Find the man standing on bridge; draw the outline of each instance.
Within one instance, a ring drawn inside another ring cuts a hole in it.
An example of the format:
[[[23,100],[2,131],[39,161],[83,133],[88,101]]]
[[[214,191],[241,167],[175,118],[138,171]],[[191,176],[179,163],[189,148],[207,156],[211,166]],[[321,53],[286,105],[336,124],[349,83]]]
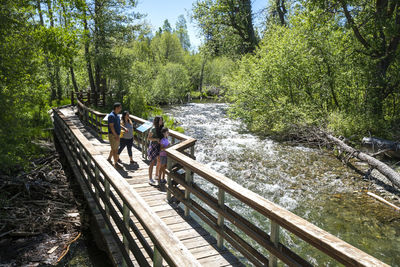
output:
[[[118,150],[120,142],[120,135],[121,131],[120,118],[118,115],[121,111],[122,107],[121,103],[116,102],[118,103],[114,103],[113,110],[108,116],[108,136],[111,147],[111,150],[109,156],[107,160],[112,164],[111,157],[115,158],[114,159],[114,167],[117,168],[122,168],[122,166],[118,164]]]

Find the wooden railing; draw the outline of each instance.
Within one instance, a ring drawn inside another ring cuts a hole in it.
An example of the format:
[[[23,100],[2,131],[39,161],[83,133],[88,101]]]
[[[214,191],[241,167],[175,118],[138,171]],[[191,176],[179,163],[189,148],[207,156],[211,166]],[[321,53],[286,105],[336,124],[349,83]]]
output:
[[[74,105],[75,105],[75,99],[77,99],[81,101],[82,103],[90,105],[90,104],[94,104],[94,100],[95,96],[94,93],[93,93],[89,91],[80,91],[78,92],[71,92],[71,104]],[[105,95],[104,93],[100,93],[98,94],[97,105],[100,106],[105,106]]]
[[[290,266],[311,266],[311,264],[280,242],[280,227],[285,229],[307,243],[346,266],[389,266],[384,263],[321,229],[309,222],[240,185],[221,174],[212,170],[181,151],[192,143],[194,139],[188,138],[167,149],[168,163],[167,199],[171,199],[173,195],[185,205],[185,216],[190,216],[190,211],[194,212],[201,220],[207,224],[216,232],[217,246],[222,249],[225,240],[236,249],[255,266],[277,266],[278,260]],[[264,216],[265,222],[270,224],[270,232],[267,233],[225,204],[225,198],[227,194]],[[216,196],[210,194],[198,183],[193,179],[197,177],[201,178],[219,189]],[[256,242],[257,246],[252,245],[240,236],[244,235]],[[184,187],[184,191],[173,185],[172,180]],[[264,255],[259,248],[266,249],[270,255]],[[236,227],[236,231],[229,227],[228,222]],[[210,210],[214,211],[215,217]],[[191,195],[196,196],[195,200]]]
[[[91,127],[103,141],[108,133],[108,123],[102,120],[107,114],[99,112],[90,108],[86,107],[80,100],[76,100],[77,104],[78,114],[81,121],[85,123]],[[178,132],[171,130],[169,132],[172,139],[172,143],[176,144],[182,141],[190,141],[187,146],[179,148],[179,151],[193,158],[194,156],[194,147],[196,140]],[[143,159],[147,157],[147,152],[149,143],[147,139],[147,132],[143,133],[135,130],[135,139],[137,143],[137,146],[142,152]],[[147,120],[131,115],[129,116],[135,125],[134,129],[136,129],[138,126],[147,122]],[[189,150],[186,153],[185,150]]]
[[[107,226],[113,237],[122,255],[124,266],[133,266],[130,255],[132,253],[140,266],[150,266],[145,256],[151,257],[154,266],[162,266],[163,259],[171,266],[200,266],[198,262],[166,225],[151,209],[136,191],[132,190],[130,186],[93,146],[73,123],[58,110],[54,110],[53,114],[54,122],[54,128],[57,138],[65,148],[67,157],[78,166],[80,174],[105,221]],[[134,216],[145,231],[154,245],[153,249],[148,243],[131,218],[132,214]],[[121,239],[113,226],[113,222],[115,224],[122,235]],[[138,241],[143,247],[145,252],[140,251]]]
[[[217,246],[222,249],[225,241],[229,243],[255,266],[277,266],[278,260],[290,266],[311,266],[311,264],[280,242],[280,228],[283,228],[330,257],[347,266],[389,266],[379,260],[332,235],[300,217],[247,189],[221,174],[196,161],[194,157],[194,146],[197,140],[185,135],[170,130],[173,145],[166,150],[168,158],[167,183],[167,199],[171,201],[172,195],[183,203],[185,216],[190,216],[190,211],[193,212],[216,232]],[[227,193],[245,205],[261,214],[269,225],[270,232],[268,233],[261,229],[242,215],[232,209],[225,204],[225,197]],[[219,189],[216,196],[210,194],[193,179],[203,179]],[[132,120],[140,124],[146,121],[131,115]],[[147,149],[146,136],[141,139],[144,144],[141,148],[143,152]],[[81,113],[89,112],[95,115],[95,111],[88,109],[83,105],[77,109],[88,110]],[[251,243],[242,238],[243,234],[252,239]],[[87,119],[90,124],[95,127],[93,120]],[[181,190],[175,184],[175,182],[185,189]],[[267,250],[267,255],[260,250],[260,248]],[[233,230],[229,225],[233,225],[238,230]],[[106,114],[98,114],[94,116],[103,116]],[[191,194],[197,197],[192,199]]]

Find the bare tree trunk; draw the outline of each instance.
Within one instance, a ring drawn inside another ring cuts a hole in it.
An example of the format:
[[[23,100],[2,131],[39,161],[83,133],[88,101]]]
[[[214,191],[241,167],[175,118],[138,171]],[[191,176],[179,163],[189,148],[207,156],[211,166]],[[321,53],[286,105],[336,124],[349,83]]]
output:
[[[77,92],[79,91],[76,80],[73,65],[73,57],[72,54],[69,63],[69,68],[71,76],[71,81],[73,85],[74,91]],[[61,2],[62,10],[62,16],[64,20],[64,26],[66,29],[69,24],[69,20],[67,18],[66,14],[67,12],[65,4],[62,0]]]
[[[339,139],[329,134],[325,134],[326,138],[330,141],[334,143],[346,152],[351,154],[352,155],[353,155],[359,159],[366,162],[372,167],[377,169],[380,173],[384,175],[398,188],[400,188],[400,174],[394,170],[384,163],[376,159],[349,146]]]
[[[279,16],[280,22],[282,26],[285,26],[286,24],[285,20],[285,16],[287,12],[286,8],[285,7],[285,0],[276,0],[276,10]]]
[[[88,27],[87,18],[86,8],[83,10],[84,14],[83,19],[84,25],[85,35],[86,33],[85,39],[85,43],[84,47],[85,53],[85,57],[87,68],[90,86],[90,91],[95,92],[96,92],[96,87],[93,76],[93,71],[91,61],[89,46],[90,46],[89,42],[90,38],[90,35]]]
[[[54,76],[52,70],[52,65],[47,55],[47,51],[45,48],[45,63],[47,68],[49,80],[50,80],[51,93],[50,97],[50,101],[54,100],[56,97],[56,93],[54,80]],[[41,4],[40,0],[37,0],[37,6],[39,15],[40,23],[42,27],[45,27],[44,22],[43,16],[41,8]]]

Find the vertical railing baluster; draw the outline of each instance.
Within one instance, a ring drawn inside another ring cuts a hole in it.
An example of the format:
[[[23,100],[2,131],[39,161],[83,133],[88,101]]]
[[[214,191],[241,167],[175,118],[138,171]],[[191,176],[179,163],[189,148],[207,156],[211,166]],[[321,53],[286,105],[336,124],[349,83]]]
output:
[[[123,206],[123,221],[126,228],[129,232],[130,227],[129,229],[130,212],[128,206],[127,206],[124,201]],[[128,255],[130,254],[129,251],[129,242],[127,237],[126,234],[123,233],[123,243],[125,246],[126,251]],[[127,266],[127,265],[124,258],[124,265]]]
[[[276,248],[278,248],[279,242],[279,223],[278,225],[275,221],[271,220],[271,228],[270,239]],[[277,265],[277,257],[270,253],[269,263],[269,267],[276,267]]]
[[[225,191],[220,188],[218,188],[218,205],[220,209],[225,209]],[[224,231],[224,218],[222,214],[218,212],[218,216],[217,223],[220,230],[220,231]],[[217,246],[219,249],[223,248],[224,239],[223,238],[222,234],[217,233]]]
[[[141,136],[142,152],[142,158],[146,159],[145,158],[145,132],[143,132],[142,134],[141,132]]]
[[[189,168],[185,168],[185,181],[188,187],[191,187],[192,180],[192,176],[191,171]],[[186,217],[190,216],[190,212],[189,205],[187,204],[185,204],[184,211],[184,216]],[[185,189],[185,200],[190,200],[190,193],[188,189]]]
[[[79,163],[80,168],[83,178],[85,178],[84,174],[83,161],[83,149],[80,143],[79,142],[77,147],[79,150],[79,155],[78,160],[80,164]],[[75,140],[76,142],[76,139]]]
[[[167,185],[169,190],[167,190],[167,201],[170,201],[172,197],[170,189],[171,191],[172,187],[172,181],[171,177],[172,173],[172,159],[169,157],[167,157],[167,167],[169,174],[167,176]]]
[[[154,251],[153,262],[153,267],[161,267],[162,265],[162,263],[163,259],[161,254],[158,249],[157,249],[155,245],[154,247]]]
[[[147,139],[148,133],[148,131],[146,131],[145,133],[144,131],[144,136],[143,141],[144,139],[143,143],[144,141],[144,159],[147,159],[148,147],[149,143]]]
[[[90,179],[90,178],[92,174],[91,163],[91,159],[89,153],[85,153],[86,159],[86,164],[88,169],[87,178],[87,179],[92,188],[89,189],[92,189],[94,187],[92,179]]]
[[[190,148],[190,154],[193,158],[194,156],[194,146],[193,144]]]
[[[100,181],[99,183],[100,178],[99,169],[97,165],[95,165],[95,181],[98,187],[99,185],[100,187]],[[99,202],[99,192],[97,187],[95,187],[95,192],[96,198]]]
[[[106,177],[105,176],[104,182],[105,192],[106,200],[110,201],[110,184]],[[103,200],[104,206],[105,204],[105,209],[107,220],[110,220],[110,213],[108,205]],[[107,228],[107,225],[106,226]]]

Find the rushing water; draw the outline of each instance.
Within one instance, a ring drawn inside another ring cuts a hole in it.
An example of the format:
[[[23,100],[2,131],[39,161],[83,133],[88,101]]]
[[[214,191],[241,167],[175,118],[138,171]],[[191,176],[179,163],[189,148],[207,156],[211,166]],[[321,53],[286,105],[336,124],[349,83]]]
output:
[[[362,189],[369,185],[356,174],[347,168],[329,153],[300,146],[290,146],[267,139],[261,139],[245,130],[239,121],[230,119],[226,115],[227,104],[207,103],[192,103],[164,108],[165,113],[173,116],[185,130],[186,134],[198,139],[195,151],[196,159],[240,184],[309,221],[321,228],[392,266],[400,266],[400,214],[369,197]],[[284,230],[280,232],[283,237],[282,242],[314,264],[321,266],[335,266],[339,264]],[[269,222],[257,212],[246,207],[231,197],[227,197],[228,205],[268,232]],[[217,188],[196,177],[196,182],[203,184],[209,192],[216,193]]]

